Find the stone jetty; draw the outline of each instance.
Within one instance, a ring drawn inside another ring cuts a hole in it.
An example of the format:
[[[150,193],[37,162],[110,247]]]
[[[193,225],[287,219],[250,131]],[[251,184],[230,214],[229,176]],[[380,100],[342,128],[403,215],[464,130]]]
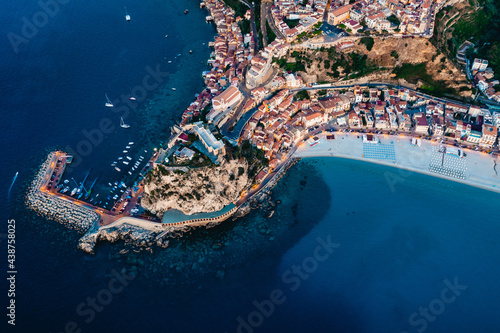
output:
[[[26,201],[28,208],[32,209],[44,217],[54,220],[71,228],[81,232],[85,232],[98,223],[100,216],[94,211],[88,207],[80,206],[56,196],[40,191],[42,185],[47,171],[51,163],[55,156],[56,152],[52,152],[48,156],[45,162],[41,166],[32,183],[28,190]]]

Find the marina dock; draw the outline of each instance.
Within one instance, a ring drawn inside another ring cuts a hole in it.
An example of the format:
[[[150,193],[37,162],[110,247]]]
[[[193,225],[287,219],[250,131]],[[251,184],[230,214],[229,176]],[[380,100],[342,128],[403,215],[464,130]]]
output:
[[[166,222],[150,216],[133,216],[131,210],[138,205],[144,189],[143,183],[139,182],[135,188],[128,188],[116,203],[111,211],[91,204],[60,192],[63,184],[60,184],[66,167],[72,160],[72,156],[62,151],[56,151],[49,154],[36,175],[28,191],[26,199],[27,206],[41,215],[59,222],[73,229],[85,233],[80,242],[79,247],[85,251],[92,253],[95,245],[99,239],[115,240],[123,236],[129,235],[132,230],[136,240],[151,239],[157,239],[159,234],[166,235],[165,230],[176,231],[186,230],[192,227],[222,222],[231,216],[237,208],[232,206],[218,216],[198,216],[176,220],[172,219]],[[152,168],[159,155],[155,153],[148,162]]]

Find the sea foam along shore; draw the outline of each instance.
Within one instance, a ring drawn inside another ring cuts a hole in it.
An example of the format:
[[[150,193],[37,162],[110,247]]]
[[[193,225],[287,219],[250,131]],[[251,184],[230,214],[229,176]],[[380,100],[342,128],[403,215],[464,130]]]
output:
[[[301,144],[294,154],[294,156],[305,158],[308,157],[337,157],[360,160],[403,169],[445,179],[463,183],[469,185],[500,193],[500,177],[495,169],[497,163],[496,158],[491,155],[469,150],[463,151],[468,155],[460,159],[461,164],[466,166],[465,173],[465,179],[460,179],[429,171],[431,164],[437,160],[438,164],[443,153],[438,153],[437,149],[440,143],[423,140],[420,147],[411,145],[411,137],[400,135],[391,136],[385,135],[378,135],[381,144],[394,146],[395,156],[395,162],[389,160],[365,158],[363,156],[363,149],[362,134],[356,133],[344,133],[334,132],[335,140],[326,140],[326,134],[320,134],[320,143],[310,147],[307,143]],[[458,160],[460,157],[452,157]]]

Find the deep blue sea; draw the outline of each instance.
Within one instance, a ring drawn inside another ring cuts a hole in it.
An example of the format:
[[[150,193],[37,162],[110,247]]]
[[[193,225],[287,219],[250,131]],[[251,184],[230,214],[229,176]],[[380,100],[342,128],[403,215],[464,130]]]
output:
[[[199,1],[66,0],[45,20],[37,1],[18,0],[0,2],[0,142],[2,149],[0,187],[2,281],[1,286],[1,332],[247,332],[499,332],[500,260],[498,211],[500,195],[453,182],[363,162],[331,158],[305,159],[293,167],[274,189],[270,200],[247,216],[211,229],[198,229],[180,239],[172,239],[169,248],[137,253],[125,242],[99,244],[95,256],[88,255],[75,248],[81,235],[24,208],[24,193],[33,173],[51,149],[70,149],[79,156],[67,176],[81,180],[91,167],[91,178],[100,177],[95,191],[105,190],[107,182],[120,179],[130,184],[132,177],[120,178],[110,165],[130,141],[135,141],[133,155],[148,153],[169,135],[169,128],[202,88],[201,72],[205,70],[215,29],[204,21],[207,12],[199,9]],[[7,325],[7,222],[10,218],[16,220],[16,327]],[[32,31],[22,26],[34,18],[39,27]],[[395,175],[404,180],[393,187],[386,180]],[[106,93],[114,101],[115,109],[104,107]],[[118,127],[121,115],[132,128],[126,130]],[[129,106],[126,101],[132,93],[140,102]],[[9,39],[19,35],[16,53]],[[15,173],[20,172],[9,197],[8,192]],[[133,20],[125,22],[125,5]]]

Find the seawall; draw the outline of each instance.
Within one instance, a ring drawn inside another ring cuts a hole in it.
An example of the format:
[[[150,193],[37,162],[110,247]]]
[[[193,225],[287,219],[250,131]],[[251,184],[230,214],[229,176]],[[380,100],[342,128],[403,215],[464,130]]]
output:
[[[69,201],[63,199],[55,195],[48,194],[40,191],[42,185],[45,178],[45,174],[49,169],[51,164],[55,158],[57,152],[51,152],[44,163],[40,167],[40,168],[28,190],[26,197],[26,206],[44,217],[54,220],[71,228],[81,232],[85,232],[98,222],[100,218],[99,214],[89,208],[77,205]]]
[[[123,240],[130,242],[142,247],[149,247],[155,244],[161,247],[168,247],[168,238],[175,237],[182,237],[183,233],[187,232],[196,227],[204,227],[209,228],[217,225],[231,217],[236,211],[238,207],[233,207],[231,210],[219,216],[207,218],[201,218],[173,223],[156,223],[132,217],[123,217],[109,225],[98,227],[97,224],[90,228],[86,234],[80,239],[78,247],[82,250],[89,253],[94,253],[95,247],[99,240],[104,240],[112,242]]]

